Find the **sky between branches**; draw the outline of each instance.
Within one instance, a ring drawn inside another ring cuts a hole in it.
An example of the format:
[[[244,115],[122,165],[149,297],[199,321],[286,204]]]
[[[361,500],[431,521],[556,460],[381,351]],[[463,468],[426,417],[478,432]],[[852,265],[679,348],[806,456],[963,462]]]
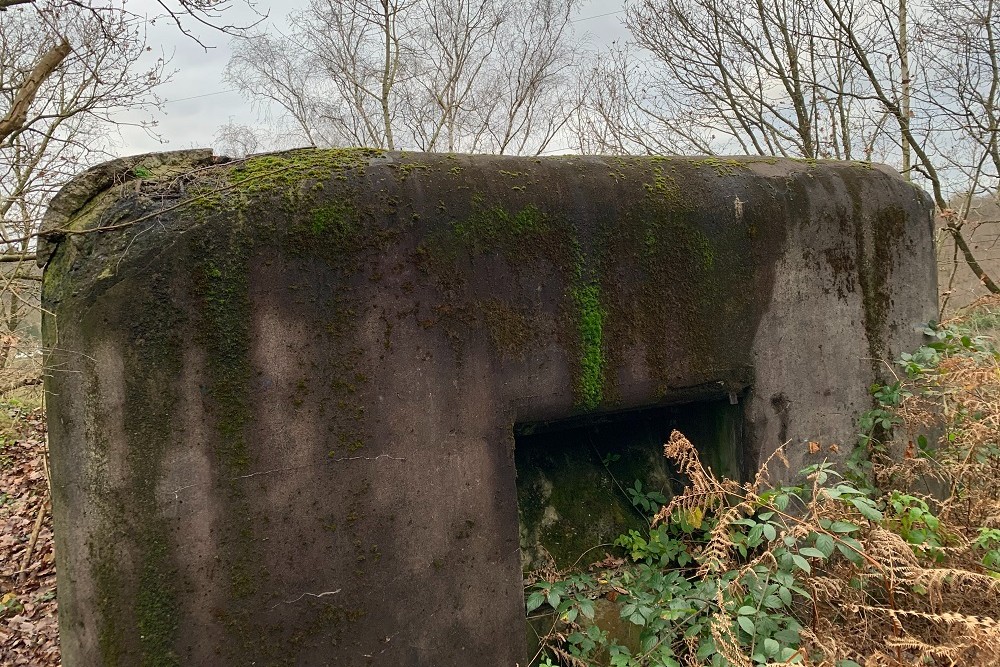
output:
[[[150,60],[165,54],[170,60],[174,76],[157,90],[164,101],[162,112],[155,114],[157,138],[139,128],[122,124],[115,152],[119,155],[212,146],[218,128],[231,121],[259,126],[250,102],[223,81],[222,75],[231,54],[230,37],[204,29],[194,33],[211,48],[206,50],[193,40],[183,35],[173,26],[162,20],[149,27]],[[627,40],[628,32],[622,24],[624,0],[591,0],[581,12],[574,26],[578,37],[596,50],[605,47],[615,40]],[[303,8],[308,0],[287,0],[280,2],[268,1],[257,4],[257,9],[268,17],[261,28],[270,31],[287,31],[286,17],[289,12]],[[233,23],[252,23],[255,17],[247,7],[234,5],[226,13],[226,21]],[[157,14],[156,0],[134,0],[129,9],[138,13]],[[119,115],[124,124],[144,118],[129,112]],[[551,153],[560,153],[562,146],[553,145]]]

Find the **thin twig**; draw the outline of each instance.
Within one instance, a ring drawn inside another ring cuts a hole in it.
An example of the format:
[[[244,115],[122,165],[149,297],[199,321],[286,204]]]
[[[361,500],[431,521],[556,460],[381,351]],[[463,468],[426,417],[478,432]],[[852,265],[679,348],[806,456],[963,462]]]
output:
[[[18,584],[23,583],[27,576],[27,569],[35,548],[43,522],[47,499],[43,498],[39,506],[33,530],[31,535],[23,558],[19,569]]]

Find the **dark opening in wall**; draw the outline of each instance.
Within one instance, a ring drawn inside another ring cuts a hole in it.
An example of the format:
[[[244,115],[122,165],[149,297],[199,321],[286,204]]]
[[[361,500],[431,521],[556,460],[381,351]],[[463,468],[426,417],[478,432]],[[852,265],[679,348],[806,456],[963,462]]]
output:
[[[663,455],[663,446],[674,429],[682,431],[698,449],[704,462],[718,474],[739,477],[742,460],[741,406],[724,399],[590,416],[563,421],[515,425],[515,452],[522,568],[525,573],[554,564],[558,569],[586,565],[602,560],[616,538],[631,529],[648,530],[647,518],[657,501],[646,494],[658,494],[667,498],[682,487],[680,477]],[[638,496],[645,496],[650,504],[644,509]]]

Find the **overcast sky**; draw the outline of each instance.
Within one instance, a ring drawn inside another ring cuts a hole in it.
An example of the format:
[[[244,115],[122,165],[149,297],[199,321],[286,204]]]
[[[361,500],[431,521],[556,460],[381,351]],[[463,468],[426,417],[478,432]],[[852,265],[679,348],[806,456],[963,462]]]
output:
[[[159,94],[164,99],[163,112],[154,115],[163,144],[139,128],[122,126],[116,153],[124,155],[156,151],[212,146],[218,127],[232,120],[253,125],[257,121],[249,102],[222,81],[222,74],[230,55],[229,39],[221,34],[206,30],[197,31],[198,36],[207,44],[214,47],[207,51],[166,23],[161,21],[150,27],[149,43],[153,50],[151,57],[159,56],[161,52],[171,58],[171,68],[176,71],[171,80],[159,88]],[[628,35],[621,23],[624,0],[591,0],[582,10],[575,25],[579,38],[589,34],[591,47],[597,48]],[[266,23],[270,29],[284,30],[286,14],[306,5],[307,0],[286,0],[280,3],[268,0],[257,4],[260,11],[270,15]],[[226,22],[237,22],[244,18],[251,19],[251,14],[245,9],[241,12],[235,7],[225,14]],[[150,14],[155,14],[156,6],[154,0],[138,0],[129,6],[134,11],[142,11],[139,6],[147,6]],[[123,115],[120,120],[127,122],[136,119],[137,115]]]

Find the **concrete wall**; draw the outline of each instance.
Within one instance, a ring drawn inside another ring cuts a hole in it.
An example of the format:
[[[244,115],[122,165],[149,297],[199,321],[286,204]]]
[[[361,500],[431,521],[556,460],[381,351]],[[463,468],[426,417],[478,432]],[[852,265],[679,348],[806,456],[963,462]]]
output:
[[[146,156],[104,165],[75,180],[53,203],[42,248],[50,426],[63,654],[65,665],[526,665],[512,432],[513,424],[734,395],[744,406],[746,467],[787,441],[793,470],[827,456],[826,444],[855,442],[854,419],[871,404],[866,388],[886,370],[882,362],[919,343],[918,327],[935,316],[935,269],[929,198],[887,171],[860,164],[717,158],[523,158],[307,150],[226,163],[203,151]],[[809,455],[806,440],[821,441],[824,451]]]

